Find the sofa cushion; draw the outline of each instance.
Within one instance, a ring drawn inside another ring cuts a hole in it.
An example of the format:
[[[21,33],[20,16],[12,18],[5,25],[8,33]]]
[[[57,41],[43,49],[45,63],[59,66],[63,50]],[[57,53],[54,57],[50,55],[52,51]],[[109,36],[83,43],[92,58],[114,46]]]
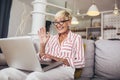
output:
[[[85,47],[85,67],[84,67],[82,72],[81,77],[92,77],[93,76],[93,72],[94,60],[94,41],[92,40],[83,40]]]
[[[95,72],[96,76],[104,77],[110,79],[120,79],[120,41],[103,40],[99,40],[95,42],[96,47],[95,52],[96,56],[95,54]]]

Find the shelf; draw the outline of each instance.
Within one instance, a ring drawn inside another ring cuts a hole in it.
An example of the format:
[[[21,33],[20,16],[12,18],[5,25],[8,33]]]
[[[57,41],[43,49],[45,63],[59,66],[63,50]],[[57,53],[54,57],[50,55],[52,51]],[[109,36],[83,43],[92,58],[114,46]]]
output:
[[[86,28],[93,29],[100,29],[102,27],[88,27]]]
[[[72,32],[78,32],[78,34],[80,34],[82,36],[83,39],[94,39],[94,40],[97,40],[99,36],[101,35],[101,27],[86,27],[86,28],[79,28],[79,29],[78,28],[73,28],[73,29],[71,29]],[[80,33],[79,33],[80,32]]]
[[[117,35],[120,35],[120,33],[117,33]]]
[[[86,30],[86,28],[82,29],[80,29],[70,30],[73,32],[85,32]]]
[[[115,30],[117,28],[115,27],[112,27],[108,28],[104,28],[104,30]]]
[[[82,38],[86,39],[86,36],[82,36]]]

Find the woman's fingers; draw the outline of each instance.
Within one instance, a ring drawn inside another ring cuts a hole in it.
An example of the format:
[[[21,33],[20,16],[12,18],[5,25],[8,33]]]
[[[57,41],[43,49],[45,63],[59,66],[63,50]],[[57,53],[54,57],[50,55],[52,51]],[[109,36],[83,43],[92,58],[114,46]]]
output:
[[[43,35],[43,28],[44,27],[40,28],[40,35]]]
[[[44,35],[45,37],[46,33],[45,27],[41,27],[43,28],[40,28],[40,35]]]
[[[43,27],[38,30],[38,35],[41,36],[46,36],[46,32],[45,27]]]
[[[41,42],[42,43],[47,44],[45,43],[49,40],[50,34],[48,33],[47,35],[45,27],[43,27],[39,29],[38,34],[39,37]]]
[[[48,54],[46,54],[45,53],[44,58],[50,58],[51,60],[51,56]]]
[[[43,29],[43,34],[46,35],[46,31],[45,27],[41,28]]]

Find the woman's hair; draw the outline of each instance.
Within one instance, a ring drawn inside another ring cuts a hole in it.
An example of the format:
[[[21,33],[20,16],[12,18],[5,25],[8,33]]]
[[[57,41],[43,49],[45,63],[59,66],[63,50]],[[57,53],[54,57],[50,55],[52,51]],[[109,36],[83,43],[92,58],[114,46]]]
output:
[[[71,13],[65,10],[60,10],[62,11],[57,12],[55,16],[55,18],[60,17],[71,20],[72,18],[72,17]]]

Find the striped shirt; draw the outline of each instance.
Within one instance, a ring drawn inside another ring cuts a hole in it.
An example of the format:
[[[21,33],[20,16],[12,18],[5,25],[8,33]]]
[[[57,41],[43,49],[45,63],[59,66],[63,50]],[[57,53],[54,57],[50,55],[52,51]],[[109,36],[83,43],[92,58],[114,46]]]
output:
[[[53,36],[51,36],[46,45],[45,49],[45,53],[48,54],[49,54],[56,57],[67,59],[71,67],[76,68],[80,68],[84,67],[85,64],[84,51],[82,39],[80,35],[72,33],[70,30],[67,37],[65,40],[64,39],[60,45],[58,37],[60,36],[58,34]]]

